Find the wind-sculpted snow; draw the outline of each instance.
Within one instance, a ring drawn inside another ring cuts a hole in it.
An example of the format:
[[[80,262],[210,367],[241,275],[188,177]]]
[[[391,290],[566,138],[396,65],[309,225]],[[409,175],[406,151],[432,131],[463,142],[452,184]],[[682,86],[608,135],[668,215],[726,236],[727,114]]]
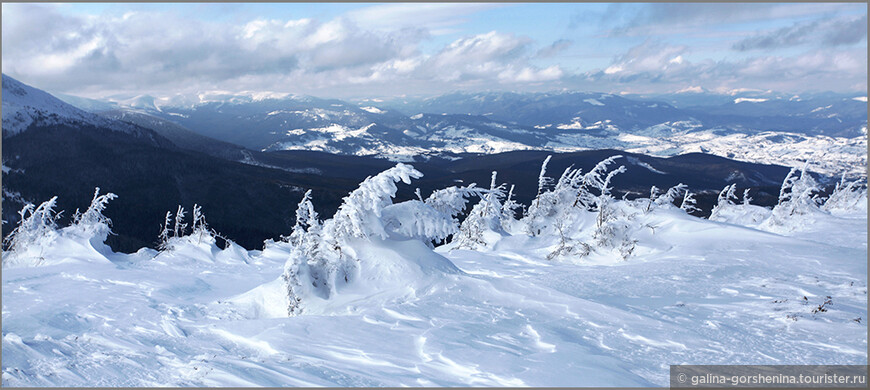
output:
[[[159,251],[144,248],[133,254],[113,253],[101,245],[110,224],[100,213],[113,204],[97,191],[91,205],[72,227],[55,228],[51,200],[23,214],[39,216],[22,226],[34,234],[3,253],[3,386],[618,386],[667,386],[670,364],[866,364],[867,249],[866,188],[862,183],[842,181],[827,200],[821,198],[809,176],[795,170],[784,180],[779,209],[770,210],[739,201],[735,186],[724,189],[713,220],[694,217],[673,204],[691,198],[684,186],[651,191],[651,197],[620,201],[609,196],[610,178],[621,172],[616,155],[585,173],[570,167],[555,181],[542,168],[536,218],[514,219],[512,198],[493,174],[489,190],[455,186],[409,202],[392,203],[397,182],[419,177],[421,173],[404,164],[370,178],[345,199],[343,229],[336,229],[334,220],[320,221],[308,192],[297,206],[297,225],[285,240],[267,242],[265,249],[247,251],[208,228],[200,208],[167,214]],[[482,232],[487,238],[470,250],[454,241],[432,249],[430,240],[455,229]],[[763,231],[764,222],[750,219],[758,215],[769,219],[774,213],[803,228]],[[6,263],[21,247],[46,259],[36,264]],[[473,201],[479,224],[453,220]],[[288,285],[288,274],[303,284]]]

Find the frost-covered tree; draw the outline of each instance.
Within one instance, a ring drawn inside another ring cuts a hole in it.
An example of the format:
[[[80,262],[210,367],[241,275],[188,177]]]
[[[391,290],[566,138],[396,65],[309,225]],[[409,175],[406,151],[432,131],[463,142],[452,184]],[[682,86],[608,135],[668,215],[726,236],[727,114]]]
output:
[[[400,239],[417,239],[434,248],[432,241],[441,242],[458,231],[458,222],[450,215],[439,211],[419,200],[411,200],[405,202],[394,204],[385,208],[382,213],[382,219],[385,229],[391,238]]]
[[[461,187],[452,186],[434,191],[424,201],[427,205],[444,214],[455,217],[463,212],[467,205],[469,198],[473,196],[482,197],[483,193],[482,189],[476,187],[475,182],[469,185]]]
[[[717,203],[711,211],[710,220],[715,220],[719,219],[721,213],[728,208],[735,205],[737,198],[735,194],[736,190],[736,183],[725,186],[719,194],[717,198]]]
[[[359,187],[344,198],[342,203],[332,220],[330,227],[330,232],[333,237],[340,238],[348,238],[352,237],[363,238],[376,237],[387,238],[387,234],[380,219],[383,208],[391,204],[397,190],[395,183],[401,181],[409,185],[411,178],[423,177],[421,173],[409,165],[399,163],[394,167],[386,170],[373,177],[369,177],[362,182]]]
[[[538,179],[538,188],[537,195],[541,194],[545,191],[548,186],[552,184],[552,178],[546,176],[547,165],[551,159],[552,155],[548,155],[543,162],[541,168]]]
[[[502,224],[502,228],[506,231],[512,231],[515,223],[517,222],[516,217],[516,210],[521,208],[523,206],[513,199],[515,186],[512,184],[509,190],[502,205],[502,211],[500,219]]]
[[[73,216],[73,224],[80,232],[95,237],[100,238],[100,242],[103,242],[111,232],[112,221],[102,213],[105,209],[109,201],[118,197],[113,193],[108,193],[100,195],[100,188],[96,187],[91,203],[84,213],[79,213],[78,208]]]
[[[692,193],[687,189],[686,189],[681,203],[680,208],[686,212],[691,214],[693,212],[700,211],[696,206],[697,202]]]
[[[179,205],[175,215],[168,211],[165,215],[158,238],[157,248],[162,252],[169,251],[188,245],[196,246],[203,245],[217,245],[217,239],[221,239],[224,244],[224,249],[230,248],[233,244],[231,240],[209,227],[202,209],[198,204],[194,204],[192,210],[190,225],[184,219],[187,215],[186,209]],[[188,226],[190,226],[189,235],[188,233]]]
[[[539,181],[539,194],[531,203],[523,219],[527,233],[536,236],[554,228],[553,223],[557,215],[567,212],[574,212],[565,210],[576,208],[591,211],[599,211],[601,206],[605,204],[610,195],[610,182],[615,175],[625,171],[625,167],[621,165],[618,169],[608,172],[608,166],[623,156],[615,155],[599,162],[592,170],[585,174],[578,168],[568,167],[562,174],[551,191],[542,191],[546,187],[540,183],[550,183],[545,178],[547,159],[543,165]]]
[[[549,255],[550,259],[567,256],[585,256],[595,249],[583,239],[581,235],[589,238],[589,234],[582,231],[584,226],[588,226],[586,221],[594,221],[594,230],[591,235],[598,245],[610,245],[617,230],[623,231],[621,222],[614,221],[619,217],[616,210],[611,207],[611,181],[616,175],[625,171],[624,165],[610,171],[609,166],[622,156],[616,155],[601,161],[588,172],[584,173],[579,168],[567,167],[550,191],[540,183],[548,183],[545,179],[546,163],[542,168],[539,178],[539,193],[528,208],[522,221],[528,234],[533,236],[552,235],[559,238],[556,247]]]
[[[797,214],[798,215],[808,214],[819,209],[820,200],[818,194],[820,191],[817,181],[807,172],[808,164],[807,162],[798,174],[797,168],[792,168],[784,180],[780,192],[778,204],[774,208],[773,213],[775,218],[781,220]]]
[[[584,206],[587,210],[594,211],[600,210],[602,206],[606,205],[612,198],[610,194],[611,189],[610,184],[613,177],[620,173],[625,172],[625,167],[621,166],[614,170],[608,172],[608,165],[613,164],[615,160],[622,157],[621,155],[614,155],[598,163],[589,172],[582,176],[582,180],[579,180],[579,186],[576,185],[577,179],[572,179],[572,186],[577,186],[579,190],[576,199],[575,204]],[[593,189],[599,193],[595,196],[591,191]]]
[[[751,189],[747,188],[744,190],[743,197],[743,205],[748,206],[753,199],[749,196],[749,192],[750,190]]]
[[[479,202],[474,206],[460,226],[459,231],[454,237],[455,247],[457,249],[465,248],[470,249],[477,249],[487,245],[485,235],[493,233],[498,234],[504,233],[501,221],[503,207],[500,200],[504,197],[503,185],[496,185],[497,171],[492,171],[490,190],[483,192]]]
[[[285,239],[296,247],[300,245],[303,235],[313,226],[320,227],[320,222],[318,218],[318,213],[314,210],[314,206],[311,200],[311,190],[309,189],[304,193],[303,197],[297,206],[296,213],[296,220],[290,236]]]
[[[167,211],[165,217],[164,222],[161,227],[161,230],[158,237],[158,249],[162,251],[169,249],[169,241],[174,235],[172,231],[172,215],[171,211]]]
[[[338,267],[336,263],[342,255],[324,242],[323,229],[311,199],[311,190],[307,190],[298,205],[296,213],[297,219],[289,240],[294,246],[290,257],[287,261],[282,276],[287,296],[287,305],[288,315],[296,315],[302,312],[303,295],[301,292],[304,285],[309,285],[322,296],[327,296],[332,290],[330,279]]]
[[[421,201],[422,196],[418,193],[418,199],[396,204],[391,203],[397,191],[396,182],[401,181],[409,185],[412,178],[420,178],[422,174],[409,165],[399,163],[394,167],[364,180],[358,188],[345,197],[334,217],[320,224],[310,198],[310,193],[306,193],[297,208],[297,223],[289,240],[294,246],[286,263],[282,278],[286,293],[288,315],[297,315],[305,311],[305,297],[316,296],[326,300],[339,292],[343,285],[352,283],[361,268],[353,247],[365,241],[396,239],[402,240],[417,239],[426,242],[443,239],[456,231],[456,222],[452,217],[461,212],[465,204],[465,197],[474,191],[473,187],[447,189],[433,193],[426,201]]]
[[[58,229],[57,222],[62,212],[54,212],[57,202],[56,196],[42,203],[38,206],[28,203],[19,212],[20,218],[18,226],[8,235],[4,241],[3,265],[40,265],[50,255],[42,256],[46,253],[53,253],[57,257],[57,251],[63,252],[70,242],[91,247],[99,252],[106,248],[103,242],[111,232],[111,220],[103,214],[109,202],[118,196],[111,193],[101,195],[99,187],[97,187],[89,207],[83,213],[77,210],[72,217],[72,224],[62,229]]]
[[[652,186],[650,190],[650,195],[647,201],[647,205],[644,211],[649,213],[652,209],[652,207],[656,200],[660,194],[659,190],[656,186]]]
[[[202,242],[204,236],[208,236],[211,235],[210,229],[208,227],[201,209],[201,206],[194,204],[192,211],[192,235],[197,236],[198,243]]]
[[[27,261],[19,258],[28,250],[35,255],[35,264],[41,262],[41,249],[51,245],[53,240],[57,237],[57,220],[61,213],[55,212],[57,195],[37,206],[28,202],[18,213],[20,217],[18,226],[9,233],[3,242],[7,252],[3,254],[3,265]]]
[[[679,196],[687,192],[687,185],[680,183],[670,188],[663,194],[655,198],[655,204],[658,206],[671,206],[676,200]]]
[[[173,236],[175,238],[184,236],[185,229],[187,228],[187,224],[183,222],[186,213],[183,207],[179,205],[175,216],[175,220],[173,230]]]
[[[829,212],[838,212],[862,210],[866,210],[867,200],[867,185],[858,180],[851,181],[847,181],[844,172],[840,181],[836,184],[834,189],[823,205],[822,209]]]

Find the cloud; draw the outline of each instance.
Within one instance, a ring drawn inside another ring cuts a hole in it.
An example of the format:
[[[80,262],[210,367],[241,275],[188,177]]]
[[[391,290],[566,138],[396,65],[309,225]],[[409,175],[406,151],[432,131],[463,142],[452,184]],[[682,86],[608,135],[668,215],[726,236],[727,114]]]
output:
[[[765,55],[738,59],[698,59],[705,53],[685,40],[676,45],[655,37],[612,56],[611,61],[590,70],[587,59],[564,51],[575,46],[573,40],[561,39],[541,45],[528,36],[501,31],[464,35],[435,47],[432,29],[450,28],[449,10],[461,9],[468,16],[481,8],[454,4],[396,4],[368,7],[324,21],[316,18],[193,18],[167,11],[155,12],[153,6],[120,15],[81,16],[64,12],[64,6],[3,3],[2,71],[29,84],[52,91],[95,97],[116,93],[166,95],[214,90],[233,91],[272,91],[335,97],[369,97],[408,94],[428,95],[456,90],[549,90],[563,88],[604,91],[623,89],[677,90],[690,85],[715,90],[720,87],[793,90],[797,88],[856,89],[866,84],[866,48],[848,44],[866,36],[866,26],[856,33],[848,27],[856,23],[866,23],[866,18],[839,19],[842,28],[826,27],[825,22],[797,24],[790,30],[762,32],[756,36],[794,36],[780,39],[778,45],[803,45],[807,52],[790,56]],[[737,6],[727,19],[750,18],[743,8]],[[709,16],[697,10],[683,14],[696,22]],[[590,61],[609,58],[613,52],[592,51]],[[648,15],[663,15],[665,9],[645,8]],[[774,5],[765,5],[766,13],[786,12]],[[366,15],[381,18],[364,23],[359,20]],[[388,26],[393,21],[408,19],[407,23]],[[619,22],[637,19],[638,13]],[[423,24],[413,24],[414,14]]]
[[[611,90],[628,89],[639,91],[657,92],[680,90],[688,85],[709,90],[730,90],[738,88],[757,88],[783,91],[830,90],[855,89],[856,79],[866,81],[867,56],[865,47],[839,50],[815,49],[797,55],[787,56],[768,55],[735,60],[716,60],[709,59],[690,61],[692,51],[686,46],[671,45],[649,40],[615,57],[607,68],[585,72],[582,78],[573,78],[574,85],[584,84],[588,87],[603,87]]]
[[[394,3],[376,5],[367,7],[349,12],[345,17],[352,21],[361,28],[375,30],[391,30],[410,27],[417,28],[423,28],[436,31],[446,31],[448,27],[455,26],[467,22],[466,16],[485,10],[505,6],[500,4],[472,3]]]
[[[640,73],[661,74],[666,74],[678,72],[685,68],[685,62],[682,56],[687,52],[688,47],[680,45],[681,46],[668,45],[658,42],[648,40],[642,44],[633,47],[623,54],[616,57],[610,66],[604,70],[604,74],[615,75],[618,77],[626,75],[632,76]]]
[[[815,20],[810,22],[800,22],[787,27],[754,35],[735,43],[732,48],[739,51],[775,49],[813,44],[811,45],[834,47],[859,43],[867,38],[867,14],[857,17],[845,17]]]
[[[379,15],[381,23],[419,13],[431,26],[451,23],[446,16],[453,10],[461,9],[468,14],[483,7],[463,5],[422,5],[400,4],[371,7],[326,21],[306,18],[285,20],[261,18],[237,22],[192,19],[167,12],[130,12],[120,16],[85,17],[65,15],[55,5],[3,4],[3,71],[37,86],[54,91],[91,96],[129,91],[154,94],[214,90],[256,90],[333,95],[343,95],[348,85],[369,86],[371,90],[388,93],[411,87],[432,90],[450,87],[485,86],[538,82],[557,79],[564,74],[559,66],[537,67],[530,63],[537,51],[531,38],[508,33],[493,32],[461,37],[430,54],[422,53],[420,47],[432,34],[425,28],[400,26],[390,29],[364,28],[357,23],[358,17]],[[556,51],[570,43],[557,42],[544,50]]]
[[[552,57],[558,54],[572,46],[574,42],[570,40],[564,39],[560,39],[547,46],[542,48],[537,51],[536,57],[543,58]]]
[[[662,35],[687,32],[698,32],[690,27],[703,27],[707,30],[715,26],[733,25],[751,22],[779,20],[836,13],[846,11],[866,11],[866,6],[855,4],[835,4],[813,3],[794,4],[772,3],[653,3],[639,6],[630,11],[621,6],[617,8],[630,15],[620,19],[607,32],[607,36],[639,36]]]

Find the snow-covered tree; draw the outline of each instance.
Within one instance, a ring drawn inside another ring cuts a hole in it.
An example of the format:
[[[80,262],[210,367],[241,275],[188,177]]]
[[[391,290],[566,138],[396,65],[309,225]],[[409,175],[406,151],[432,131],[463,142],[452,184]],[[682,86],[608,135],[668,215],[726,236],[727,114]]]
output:
[[[509,190],[502,205],[502,211],[500,219],[502,224],[502,228],[506,231],[513,231],[514,224],[518,222],[516,219],[516,210],[521,208],[523,206],[513,199],[515,186],[512,184]]]
[[[318,218],[318,213],[314,210],[314,206],[311,200],[311,190],[309,189],[304,193],[303,197],[297,206],[296,215],[296,220],[290,236],[285,239],[296,247],[300,245],[303,235],[312,227],[320,228],[320,222]]]
[[[28,257],[23,253],[29,251],[35,259],[29,259],[37,264],[41,261],[41,249],[51,245],[53,240],[57,237],[57,220],[61,213],[55,212],[57,195],[37,206],[31,203],[26,204],[18,213],[20,217],[18,226],[9,233],[3,242],[7,252],[3,254],[3,265],[28,261],[19,257]]]
[[[688,213],[691,213],[696,211],[700,211],[696,206],[696,200],[691,192],[687,188],[684,193],[683,199],[681,203],[680,208]]]
[[[418,239],[433,248],[432,241],[441,242],[458,231],[458,222],[450,215],[439,211],[419,200],[412,200],[391,205],[385,208],[382,213],[382,219],[385,229],[392,238],[403,239]]]
[[[797,168],[792,168],[784,180],[780,192],[778,204],[774,208],[773,212],[775,218],[780,219],[786,218],[796,214],[801,215],[810,213],[819,209],[820,200],[818,194],[820,191],[817,181],[807,172],[808,163],[806,163],[798,175]]]
[[[749,196],[749,192],[750,190],[751,189],[747,188],[744,190],[743,197],[743,205],[748,206],[753,199]]]
[[[736,183],[725,186],[719,194],[717,198],[717,203],[711,211],[710,220],[715,220],[719,219],[721,213],[726,209],[730,207],[735,205],[737,198],[735,194],[736,190]]]
[[[500,201],[504,196],[503,185],[496,185],[497,172],[493,170],[491,178],[491,185],[488,191],[483,192],[479,202],[474,206],[460,226],[459,231],[454,237],[455,247],[457,249],[465,248],[470,249],[476,249],[487,246],[486,236],[494,234],[503,234],[504,232],[501,221],[503,207]]]
[[[394,167],[366,179],[346,197],[333,218],[320,223],[310,199],[310,192],[306,192],[297,208],[297,222],[289,239],[293,247],[282,276],[287,298],[287,313],[292,316],[304,312],[306,297],[315,296],[328,299],[339,292],[342,286],[353,282],[361,269],[353,247],[361,242],[392,239],[418,239],[427,243],[433,240],[442,240],[455,232],[457,223],[452,216],[460,213],[465,205],[465,196],[476,191],[473,186],[436,191],[425,201],[418,200],[423,197],[418,193],[418,199],[396,204],[391,203],[397,191],[396,182],[401,181],[409,185],[411,178],[420,178],[422,174],[409,165],[399,163]]]
[[[655,204],[658,206],[671,206],[676,199],[681,195],[687,192],[687,185],[680,183],[670,188],[663,194],[655,198]]]
[[[158,249],[162,251],[169,249],[169,241],[174,235],[172,231],[172,215],[171,211],[167,211],[165,217],[164,222],[161,227],[161,230],[158,237]]]
[[[334,290],[332,280],[335,273],[338,268],[337,262],[341,259],[341,253],[336,250],[336,244],[329,245],[325,240],[323,234],[323,229],[311,199],[311,190],[307,190],[298,206],[296,214],[297,219],[289,240],[294,246],[289,259],[285,263],[285,267],[282,276],[287,296],[287,308],[289,316],[298,315],[303,311],[303,286],[308,286],[320,295],[326,297]]]
[[[196,236],[198,240],[198,243],[201,243],[204,236],[211,235],[211,233],[206,223],[204,215],[202,213],[201,206],[194,204],[192,211],[192,235]]]
[[[612,199],[610,192],[611,188],[610,183],[613,177],[620,173],[625,172],[625,167],[621,166],[614,170],[608,172],[608,165],[613,164],[615,160],[622,157],[621,155],[615,155],[597,163],[595,167],[584,175],[581,176],[582,180],[572,179],[572,186],[578,187],[578,192],[575,203],[577,205],[581,205],[591,211],[596,211]],[[595,196],[590,190],[594,189],[599,193]]]
[[[231,240],[209,227],[202,209],[198,204],[194,204],[192,209],[191,224],[187,224],[184,219],[187,213],[183,207],[179,205],[175,215],[168,211],[165,215],[158,238],[157,248],[162,252],[171,251],[179,247],[183,247],[187,245],[197,246],[204,245],[208,246],[217,245],[217,239],[221,239],[224,244],[224,249],[230,248],[233,244]],[[189,225],[191,233],[187,234]]]
[[[336,238],[348,238],[352,237],[363,238],[373,237],[386,238],[387,234],[380,219],[383,208],[391,204],[397,190],[395,183],[401,181],[409,185],[411,178],[423,177],[421,173],[409,165],[399,163],[394,167],[386,170],[373,177],[369,177],[362,182],[359,187],[344,198],[342,203],[332,220],[330,227],[330,234]]]
[[[833,212],[866,211],[867,201],[867,185],[858,180],[851,181],[847,181],[845,177],[845,173],[843,173],[840,181],[836,184],[834,189],[831,194],[827,199],[822,207],[824,211]]]
[[[100,195],[100,188],[96,187],[91,203],[84,213],[79,213],[78,209],[73,217],[73,225],[77,227],[80,232],[96,237],[101,238],[100,242],[104,241],[109,233],[111,235],[111,230],[112,220],[102,214],[110,200],[117,198],[117,194],[111,193]]]
[[[101,195],[97,186],[89,207],[83,213],[78,210],[73,215],[71,225],[58,230],[57,222],[62,212],[55,212],[57,197],[53,197],[37,206],[28,203],[19,212],[20,218],[18,226],[9,233],[4,241],[3,265],[33,266],[42,264],[50,255],[42,256],[46,253],[53,253],[56,258],[58,252],[65,252],[72,241],[80,247],[90,247],[100,254],[109,249],[103,244],[111,230],[111,220],[102,214],[109,201],[116,198],[115,194],[109,193]]]
[[[434,209],[444,214],[455,217],[464,211],[470,197],[475,196],[482,197],[483,191],[476,187],[475,182],[469,185],[461,187],[452,186],[434,191],[423,201],[428,205]]]
[[[179,205],[175,216],[175,220],[173,230],[173,236],[175,238],[184,236],[184,232],[187,227],[187,224],[183,222],[186,213],[183,207]]]
[[[543,162],[541,168],[538,179],[538,188],[537,195],[539,195],[545,191],[548,186],[552,184],[552,178],[546,176],[546,171],[548,163],[551,159],[552,155],[548,155]]]

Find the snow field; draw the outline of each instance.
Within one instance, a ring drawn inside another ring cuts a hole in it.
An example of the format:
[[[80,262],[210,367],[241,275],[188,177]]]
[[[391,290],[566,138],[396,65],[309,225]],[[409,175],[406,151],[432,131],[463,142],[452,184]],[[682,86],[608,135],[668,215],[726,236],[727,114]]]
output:
[[[455,188],[424,200],[392,205],[395,183],[418,177],[419,172],[402,165],[365,181],[333,218],[321,224],[305,197],[298,207],[299,224],[287,241],[269,242],[263,250],[248,251],[232,243],[222,245],[206,230],[166,239],[164,251],[144,249],[132,254],[112,253],[86,225],[73,225],[36,238],[24,249],[4,252],[2,385],[12,386],[667,386],[669,364],[867,364],[867,210],[797,211],[789,221],[767,225],[774,212],[721,200],[717,219],[694,218],[668,202],[607,200],[606,163],[599,171],[583,176],[566,171],[558,185],[541,173],[542,195],[558,206],[574,190],[599,211],[564,211],[539,206],[531,223],[546,233],[529,235],[527,222],[503,219],[510,200],[493,177],[489,190]],[[451,208],[475,191],[480,199],[458,231],[479,232],[483,240],[464,241],[468,234],[432,250],[426,239],[450,231]],[[288,313],[288,266],[295,263],[299,312]],[[789,205],[799,205],[808,182],[795,176]],[[553,252],[566,244],[589,243],[590,251]],[[605,189],[597,196],[583,192],[586,184]],[[627,256],[622,249],[623,235],[633,240]],[[301,252],[322,257],[298,260]],[[338,255],[329,246],[340,243]],[[433,209],[445,215],[434,219]]]

